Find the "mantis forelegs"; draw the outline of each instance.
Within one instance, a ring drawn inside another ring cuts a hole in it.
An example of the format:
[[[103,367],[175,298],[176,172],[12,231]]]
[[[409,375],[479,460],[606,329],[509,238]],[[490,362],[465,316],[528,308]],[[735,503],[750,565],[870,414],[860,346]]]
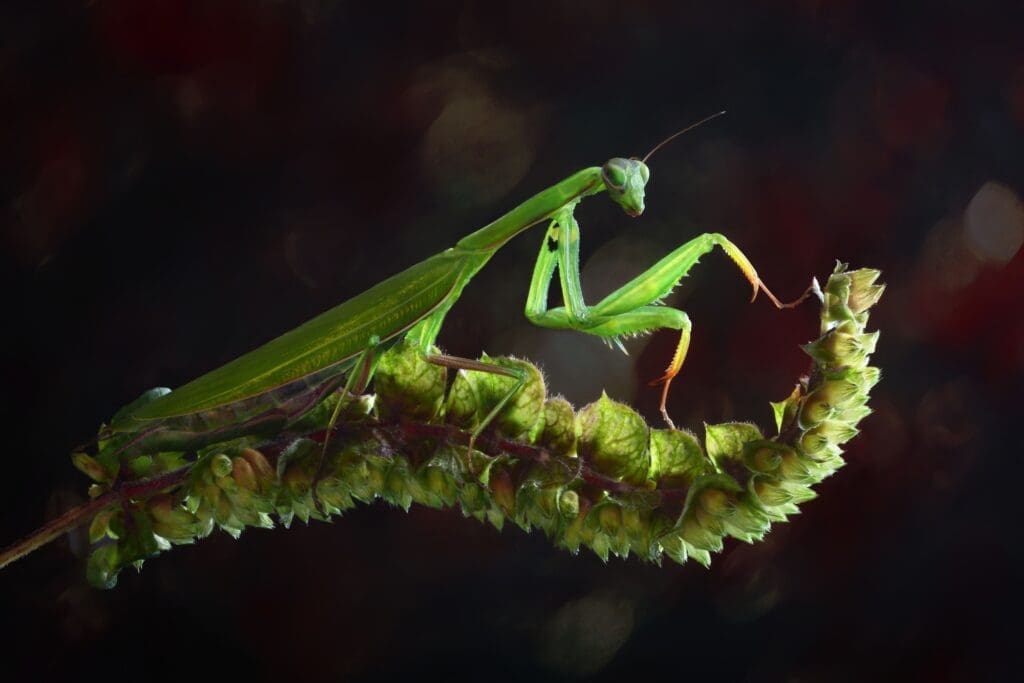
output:
[[[579,273],[579,227],[573,216],[573,205],[554,216],[537,260],[526,307],[526,316],[536,325],[557,329],[573,329],[616,341],[623,335],[642,333],[664,328],[680,330],[680,338],[676,351],[664,375],[658,382],[664,382],[660,408],[666,423],[673,424],[665,408],[669,385],[681,368],[689,346],[691,323],[685,312],[674,308],[655,305],[673,289],[702,256],[719,245],[737,265],[754,288],[754,297],[760,289],[780,308],[796,305],[801,300],[784,305],[763,285],[750,261],[737,247],[720,233],[706,233],[685,243],[628,283],[610,294],[594,306],[588,306],[583,299]],[[558,267],[565,306],[547,309],[548,289],[556,267]]]

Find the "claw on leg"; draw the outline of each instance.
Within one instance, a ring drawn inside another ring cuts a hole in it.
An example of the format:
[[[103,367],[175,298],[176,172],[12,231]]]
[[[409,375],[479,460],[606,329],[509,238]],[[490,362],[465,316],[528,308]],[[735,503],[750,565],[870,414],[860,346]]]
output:
[[[758,278],[754,284],[754,298],[760,288],[778,309],[785,309],[794,308],[804,301],[813,291],[813,287],[810,287],[802,293],[800,297],[791,302],[782,303]],[[756,272],[754,276],[756,279]]]
[[[674,355],[663,376],[651,382],[651,385],[663,384],[663,388],[660,403],[660,411],[664,419],[671,429],[676,429],[674,423],[669,416],[666,407],[667,398],[670,385],[672,380],[679,372],[686,357],[690,341],[690,329],[688,324],[681,332],[679,341]]]
[[[812,288],[808,288],[798,299],[788,303],[782,303],[765,285],[760,279],[752,264],[741,251],[730,242],[722,238],[721,245],[723,249],[741,270],[743,274],[753,287],[751,302],[755,300],[759,291],[763,291],[775,306],[780,309],[794,308],[805,300],[813,292]]]

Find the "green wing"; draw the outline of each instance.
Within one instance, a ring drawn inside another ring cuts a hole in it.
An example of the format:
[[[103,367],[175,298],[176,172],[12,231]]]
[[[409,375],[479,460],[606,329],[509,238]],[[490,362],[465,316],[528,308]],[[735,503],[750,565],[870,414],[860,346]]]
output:
[[[356,356],[366,348],[372,336],[377,335],[382,342],[401,334],[459,294],[462,284],[483,264],[479,256],[449,249],[398,274],[254,350],[141,407],[132,417],[137,420],[154,420],[187,415],[223,406],[261,394]]]

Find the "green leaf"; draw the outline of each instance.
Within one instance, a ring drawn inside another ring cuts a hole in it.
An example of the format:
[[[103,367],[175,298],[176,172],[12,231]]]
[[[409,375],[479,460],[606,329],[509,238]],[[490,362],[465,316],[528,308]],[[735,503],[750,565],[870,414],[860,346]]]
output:
[[[418,346],[404,339],[383,354],[377,364],[374,376],[374,386],[377,396],[377,406],[384,418],[400,417],[431,420],[439,413],[447,379],[447,368],[428,362]]]
[[[578,448],[579,454],[599,472],[615,479],[637,485],[646,482],[651,468],[651,456],[648,447],[649,433],[647,424],[639,414],[628,406],[611,400],[603,393],[599,400],[583,408],[577,416]]]
[[[706,435],[705,442],[708,455],[715,464],[719,466],[724,459],[738,459],[742,457],[745,443],[762,440],[763,436],[758,428],[754,424],[739,422],[731,422],[714,425],[705,425]]]
[[[576,444],[575,423],[575,413],[570,403],[565,399],[559,396],[546,400],[544,404],[544,427],[540,437],[540,443],[554,455],[567,455],[573,452]]]
[[[690,485],[697,476],[709,473],[713,470],[713,465],[706,457],[695,435],[687,431],[657,429],[651,431],[650,440],[651,464],[650,479],[654,480],[660,488],[683,488]]]

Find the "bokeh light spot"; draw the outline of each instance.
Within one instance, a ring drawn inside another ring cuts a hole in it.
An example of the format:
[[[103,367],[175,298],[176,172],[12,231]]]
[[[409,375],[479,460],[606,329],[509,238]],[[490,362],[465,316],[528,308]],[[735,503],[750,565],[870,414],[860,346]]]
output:
[[[969,202],[965,214],[964,226],[966,243],[974,255],[983,261],[999,264],[1003,264],[1011,261],[1024,242],[1024,207],[1019,196],[1009,187],[994,181],[990,181],[985,183]]]
[[[504,105],[481,93],[458,95],[448,102],[428,130],[421,152],[425,173],[433,180],[437,193],[464,206],[491,203],[507,194],[524,176],[535,158],[535,140],[526,114]]]
[[[606,666],[630,636],[634,623],[633,605],[627,599],[602,596],[588,596],[563,605],[543,628],[540,658],[549,668],[563,675],[586,676],[596,673]]]

